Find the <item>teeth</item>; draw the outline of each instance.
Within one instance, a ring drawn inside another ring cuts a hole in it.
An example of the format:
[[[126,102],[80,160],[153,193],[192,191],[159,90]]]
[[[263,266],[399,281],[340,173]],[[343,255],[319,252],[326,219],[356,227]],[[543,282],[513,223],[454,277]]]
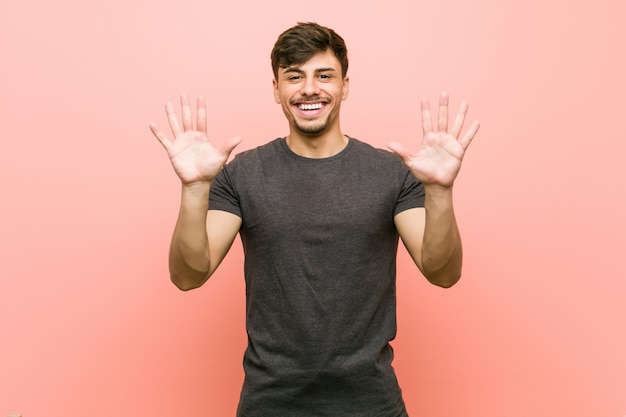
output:
[[[323,105],[322,103],[317,103],[313,104],[300,104],[299,107],[302,110],[314,110],[321,109]]]

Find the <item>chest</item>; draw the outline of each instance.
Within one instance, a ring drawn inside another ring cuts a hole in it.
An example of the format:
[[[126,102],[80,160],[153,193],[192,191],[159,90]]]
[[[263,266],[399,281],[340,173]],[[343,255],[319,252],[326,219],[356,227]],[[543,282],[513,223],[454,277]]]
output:
[[[289,166],[288,174],[285,167],[272,167],[248,177],[245,193],[241,201],[242,219],[242,227],[249,232],[270,233],[274,236],[297,233],[309,236],[314,239],[331,239],[335,236],[350,235],[374,236],[384,231],[394,230],[393,221],[394,209],[399,191],[391,176],[387,177],[358,164],[349,164],[337,163],[317,166]]]

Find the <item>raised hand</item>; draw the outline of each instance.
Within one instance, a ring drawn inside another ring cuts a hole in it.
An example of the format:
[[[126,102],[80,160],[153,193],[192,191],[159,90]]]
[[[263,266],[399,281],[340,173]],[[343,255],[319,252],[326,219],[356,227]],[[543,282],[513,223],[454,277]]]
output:
[[[409,153],[402,144],[395,142],[388,143],[389,148],[400,157],[416,178],[426,186],[431,185],[436,185],[444,187],[451,187],[459,172],[464,155],[467,148],[479,129],[479,122],[475,120],[464,135],[460,135],[464,124],[468,106],[466,102],[462,102],[459,110],[450,129],[448,127],[448,105],[449,99],[447,93],[442,93],[439,100],[439,106],[437,126],[437,131],[433,130],[433,125],[429,102],[424,98],[421,103],[422,122],[424,137],[420,148],[414,153]]]
[[[152,123],[149,125],[152,132],[166,150],[173,167],[183,184],[187,185],[196,182],[211,182],[224,165],[233,149],[241,142],[241,138],[235,137],[228,140],[221,149],[216,149],[210,142],[207,135],[207,113],[205,99],[199,96],[197,103],[197,110],[195,127],[188,97],[183,94],[180,99],[181,103],[181,112],[182,130],[172,104],[168,102],[165,107],[169,124],[175,140],[171,140]]]

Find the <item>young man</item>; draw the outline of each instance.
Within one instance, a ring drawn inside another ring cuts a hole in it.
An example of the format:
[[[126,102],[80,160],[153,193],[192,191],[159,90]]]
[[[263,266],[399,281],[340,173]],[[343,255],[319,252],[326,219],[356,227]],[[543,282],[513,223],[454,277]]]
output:
[[[213,274],[239,233],[245,250],[246,320],[249,344],[244,356],[245,377],[238,410],[239,417],[323,416],[392,417],[407,416],[392,364],[393,352],[389,344],[396,334],[395,270],[398,236],[427,280],[443,288],[453,285],[461,276],[462,248],[452,204],[452,187],[466,149],[479,128],[477,121],[461,136],[467,106],[465,102],[448,130],[448,96],[441,94],[437,127],[433,130],[428,101],[422,100],[423,144],[413,155],[398,143],[389,143],[390,152],[376,149],[342,133],[339,118],[341,104],[349,92],[347,51],[343,39],[330,29],[311,23],[299,24],[280,35],[272,52],[274,96],[289,122],[289,135],[238,155],[229,165],[226,161],[241,139],[233,137],[217,150],[207,140],[205,100],[198,99],[195,129],[187,96],[181,96],[182,127],[170,102],[165,106],[174,142],[152,124],[150,129],[165,148],[182,183],[181,209],[171,242],[169,260],[171,279],[182,291],[199,287]]]

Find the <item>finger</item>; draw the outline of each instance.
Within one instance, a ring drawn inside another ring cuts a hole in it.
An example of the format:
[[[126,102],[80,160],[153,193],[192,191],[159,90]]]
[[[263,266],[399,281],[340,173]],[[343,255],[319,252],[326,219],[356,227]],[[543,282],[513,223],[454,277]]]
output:
[[[202,132],[207,133],[207,118],[206,103],[204,97],[198,97],[197,104],[197,130]]]
[[[183,127],[184,131],[189,131],[193,130],[193,123],[192,118],[191,109],[188,98],[186,94],[182,94],[180,98],[181,104],[181,115]]]
[[[403,145],[397,142],[391,142],[386,146],[393,152],[403,160],[404,160],[409,157],[409,153]]]
[[[438,123],[438,132],[447,132],[448,124],[448,106],[449,98],[447,92],[442,92],[440,96],[439,102]]]
[[[425,136],[428,133],[432,132],[432,121],[429,102],[427,98],[423,98],[421,101],[421,106],[422,120],[423,132]]]
[[[457,114],[452,128],[450,133],[456,138],[458,138],[462,129],[464,123],[468,108],[467,102],[463,101],[460,106],[459,112]]]
[[[171,143],[167,136],[157,128],[155,123],[150,123],[149,127],[153,134],[159,141],[166,150],[168,149]]]
[[[175,137],[179,135],[181,131],[173,106],[170,102],[167,102],[165,107],[166,113],[171,130]]]
[[[226,154],[228,155],[232,152],[235,147],[241,143],[242,139],[241,137],[237,136],[235,136],[226,141],[226,143],[222,146],[221,151]]]
[[[464,150],[468,147],[478,131],[478,130],[480,126],[480,122],[477,120],[473,122],[473,123],[465,134],[459,141]]]

